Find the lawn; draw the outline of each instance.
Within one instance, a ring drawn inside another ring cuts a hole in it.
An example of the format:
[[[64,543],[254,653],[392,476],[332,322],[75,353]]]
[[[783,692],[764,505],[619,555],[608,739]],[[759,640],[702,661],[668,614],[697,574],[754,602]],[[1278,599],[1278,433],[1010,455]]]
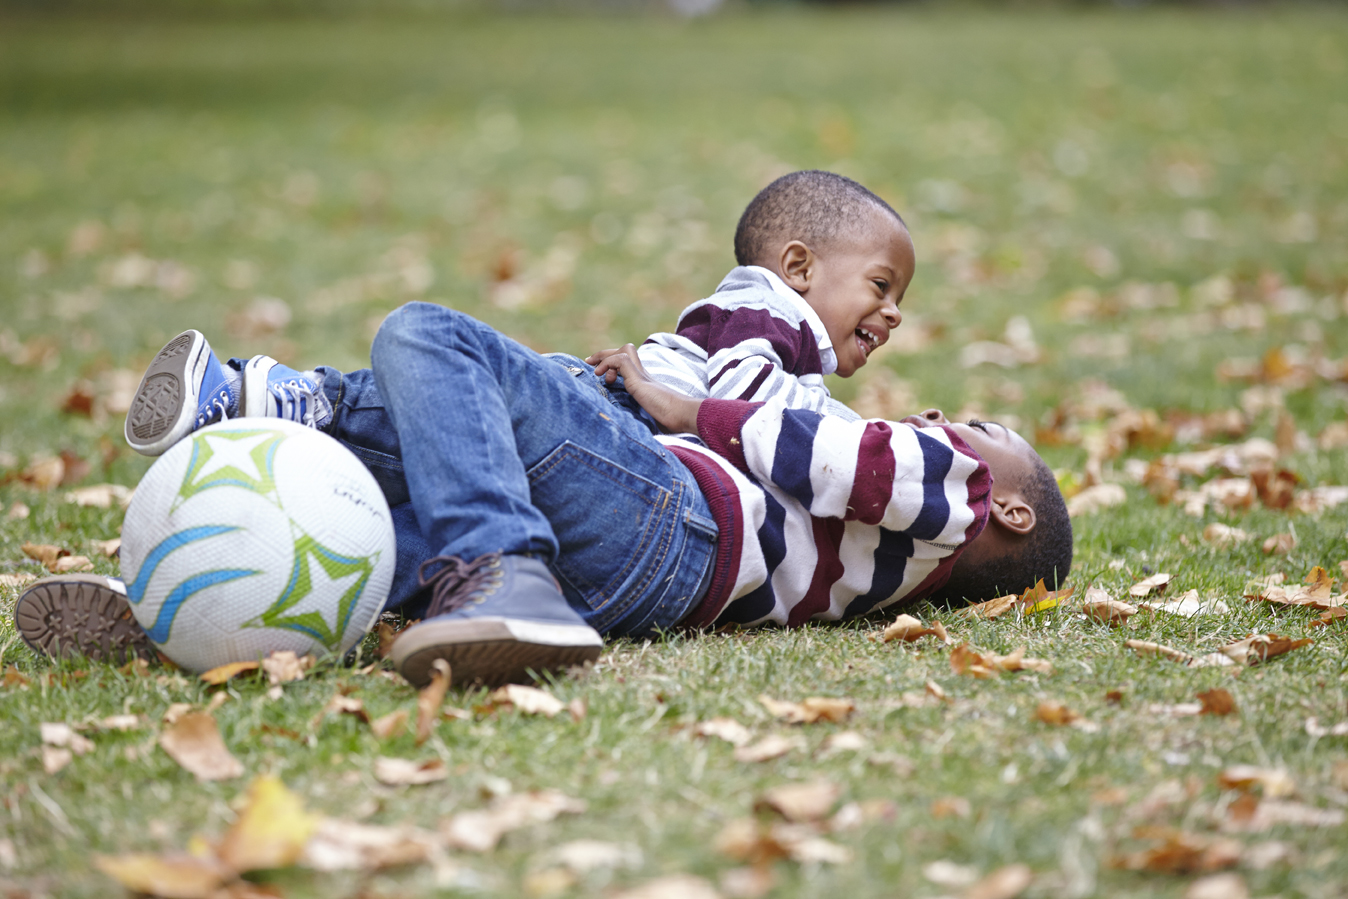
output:
[[[1331,8],[1021,12],[872,7],[738,11],[712,20],[397,15],[386,18],[148,19],[0,18],[0,578],[0,887],[10,897],[118,895],[93,857],[183,851],[252,826],[245,793],[255,777],[275,774],[313,815],[430,832],[543,788],[585,801],[584,810],[514,829],[486,852],[438,844],[432,860],[330,873],[296,865],[250,873],[232,896],[611,895],[677,874],[701,879],[660,895],[885,896],[1342,896],[1347,890],[1348,723],[1348,623],[1317,624],[1319,609],[1247,601],[1251,581],[1284,574],[1290,592],[1316,567],[1347,580],[1348,532],[1348,448],[1348,15]],[[320,714],[337,693],[360,699],[370,719],[417,707],[416,692],[380,670],[372,637],[357,668],[326,664],[278,689],[253,676],[210,687],[183,673],[37,660],[14,634],[10,613],[25,576],[44,573],[22,544],[55,544],[115,574],[100,542],[117,537],[122,511],[70,501],[78,486],[134,484],[149,464],[124,446],[120,414],[141,370],[168,336],[197,326],[226,354],[269,353],[299,366],[361,367],[381,317],[410,298],[443,302],[479,316],[535,348],[586,352],[665,329],[732,266],[731,235],[743,204],[774,175],[805,166],[834,169],[872,186],[908,219],[920,261],[896,338],[855,378],[830,387],[867,414],[892,416],[928,407],[1012,423],[1037,444],[1069,491],[1118,503],[1076,516],[1075,594],[1043,612],[976,621],[926,606],[914,612],[982,651],[1047,659],[1052,671],[956,674],[950,644],[880,640],[888,621],[611,644],[594,670],[546,685],[576,711],[541,717],[454,689],[430,738],[378,737],[358,714]],[[201,783],[158,745],[185,703],[211,712],[244,775]],[[1135,603],[1128,588],[1156,572],[1172,575],[1163,602],[1193,590],[1205,604],[1196,616],[1140,611],[1117,629],[1081,614],[1089,587]],[[1196,667],[1130,651],[1125,640],[1146,640],[1198,655],[1264,632],[1315,642],[1254,666]],[[788,724],[760,698],[840,697],[856,704],[846,721]],[[753,763],[699,724],[733,717],[753,738],[785,737],[783,756]],[[442,762],[446,778],[423,786],[386,786],[375,777],[378,757]],[[826,780],[826,811],[771,811],[774,787]],[[93,745],[66,763],[41,738],[41,723],[68,723]],[[1189,714],[1211,690],[1229,692],[1235,714]]]

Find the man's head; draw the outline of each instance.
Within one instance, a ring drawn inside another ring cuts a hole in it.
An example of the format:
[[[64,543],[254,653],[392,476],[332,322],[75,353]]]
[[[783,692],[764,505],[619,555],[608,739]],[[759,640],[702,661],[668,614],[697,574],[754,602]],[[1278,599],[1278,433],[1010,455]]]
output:
[[[839,175],[820,171],[798,171],[775,180],[752,200],[740,219],[733,244],[739,265],[758,265],[774,272],[815,310],[825,326],[838,361],[837,374],[847,378],[865,364],[870,353],[885,342],[902,319],[898,307],[914,274],[915,260],[913,246],[904,222],[890,206],[858,183]]]
[[[997,423],[972,421],[967,424],[950,424],[939,409],[928,409],[919,416],[909,416],[903,422],[917,428],[947,425],[987,462],[993,476],[992,505],[988,526],[961,554],[948,581],[931,598],[957,604],[1025,591],[1042,578],[1051,590],[1066,581],[1072,561],[1072,530],[1065,503],[1051,471],[1031,446],[1016,433]]]

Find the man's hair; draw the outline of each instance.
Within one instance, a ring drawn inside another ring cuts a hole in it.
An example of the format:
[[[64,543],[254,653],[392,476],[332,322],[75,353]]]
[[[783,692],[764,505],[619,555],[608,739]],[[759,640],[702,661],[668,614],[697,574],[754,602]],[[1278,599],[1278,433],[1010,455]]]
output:
[[[1052,472],[1041,458],[1036,457],[1033,469],[1020,486],[1024,499],[1036,512],[1036,525],[1019,549],[988,560],[976,566],[957,566],[951,577],[931,598],[954,606],[1004,595],[1021,593],[1043,579],[1049,590],[1056,590],[1065,582],[1070,570],[1073,552],[1072,529],[1065,502]]]
[[[798,239],[817,252],[864,221],[867,212],[878,209],[886,212],[907,229],[902,219],[886,202],[858,183],[841,175],[817,170],[806,170],[792,173],[778,178],[758,193],[746,208],[739,221],[734,238],[734,251],[738,265],[762,265],[787,242]]]

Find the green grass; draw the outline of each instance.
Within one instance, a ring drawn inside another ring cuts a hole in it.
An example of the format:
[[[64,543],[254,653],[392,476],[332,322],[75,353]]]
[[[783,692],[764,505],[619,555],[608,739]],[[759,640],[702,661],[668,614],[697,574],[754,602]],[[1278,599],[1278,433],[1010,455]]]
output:
[[[80,552],[118,532],[120,512],[77,508],[14,477],[32,458],[66,449],[93,463],[88,480],[134,484],[149,463],[124,449],[118,416],[69,416],[61,404],[79,381],[101,396],[111,371],[139,371],[168,335],[198,326],[226,353],[268,352],[300,365],[363,366],[374,326],[396,304],[418,296],[465,308],[537,348],[584,352],[669,327],[684,304],[709,292],[732,263],[729,240],[740,209],[771,174],[802,167],[837,168],[883,193],[909,220],[920,260],[903,327],[934,335],[928,347],[906,354],[891,348],[835,393],[849,399],[883,366],[909,382],[917,403],[1017,418],[1026,434],[1091,378],[1108,383],[1136,407],[1204,412],[1239,406],[1246,384],[1217,379],[1218,363],[1280,347],[1331,360],[1348,356],[1348,100],[1348,19],[1335,10],[1008,13],[874,9],[733,15],[709,21],[493,17],[219,21],[6,18],[0,28],[0,366],[0,505],[28,504],[28,519],[0,519],[0,571],[32,571],[20,544],[54,542]],[[1050,658],[1056,671],[979,681],[951,675],[945,649],[877,644],[878,623],[613,644],[593,673],[554,685],[558,697],[589,702],[584,722],[497,715],[444,724],[422,749],[405,736],[383,746],[351,717],[332,718],[301,743],[262,728],[301,731],[338,687],[354,686],[374,715],[414,705],[411,688],[346,669],[324,669],[270,702],[263,685],[245,680],[217,713],[227,742],[251,774],[273,771],[322,813],[431,827],[451,811],[478,807],[484,777],[506,777],[517,790],[553,786],[591,802],[587,813],[509,835],[494,854],[466,858],[480,893],[513,897],[547,848],[581,836],[639,846],[640,867],[581,881],[576,896],[683,870],[714,879],[736,863],[712,851],[713,837],[770,785],[822,775],[842,784],[845,800],[893,799],[897,817],[833,837],[856,852],[850,866],[778,866],[778,895],[940,896],[921,866],[943,858],[986,871],[1019,860],[1036,871],[1032,896],[1180,895],[1191,878],[1120,872],[1107,859],[1139,847],[1129,810],[1165,780],[1191,783],[1196,792],[1154,820],[1205,833],[1223,765],[1286,766],[1310,804],[1343,807],[1344,738],[1310,739],[1303,722],[1348,718],[1348,643],[1343,626],[1309,632],[1307,612],[1274,613],[1239,598],[1248,577],[1283,571],[1293,578],[1348,557],[1344,506],[1316,518],[1264,510],[1195,520],[1131,487],[1127,505],[1078,520],[1074,584],[1121,592],[1150,571],[1172,571],[1175,587],[1226,598],[1231,614],[1106,630],[1062,608],[1021,622],[947,623],[980,648]],[[52,668],[21,646],[7,615],[18,591],[0,587],[0,660],[35,680],[27,689],[0,688],[0,834],[16,851],[0,885],[15,895],[115,895],[89,855],[184,847],[191,833],[222,834],[245,781],[201,786],[152,744],[151,730],[94,736],[98,748],[53,777],[42,773],[37,724],[139,712],[156,722],[171,702],[206,702],[209,691],[182,675],[129,676],[105,666]],[[801,728],[810,749],[761,766],[735,763],[729,745],[690,737],[688,724],[730,714],[761,733],[781,731],[754,700],[762,692],[784,699],[836,694],[858,702],[851,728],[914,765],[906,776],[850,753],[822,759],[814,752],[837,724]],[[1348,883],[1344,828],[1286,828],[1242,841],[1288,840],[1296,862],[1243,873],[1254,896],[1341,896]],[[1203,651],[1260,630],[1317,637],[1314,645],[1240,675],[1137,658],[1122,647],[1127,636]],[[426,867],[359,878],[278,873],[288,896],[431,895],[437,890]],[[1043,359],[1013,370],[956,367],[962,345],[1001,336],[1013,315],[1029,319]],[[1298,427],[1312,437],[1344,416],[1345,384],[1322,379],[1283,394]],[[400,790],[377,786],[369,771],[376,755],[443,756],[453,773],[445,784]],[[1063,295],[1082,287],[1113,298],[1127,282],[1174,284],[1174,306],[1109,305],[1095,317],[1071,318]],[[1254,543],[1216,552],[1198,538],[1211,519],[1266,537],[1293,527],[1301,543],[1288,557],[1266,557]],[[1232,691],[1238,717],[1157,719],[1146,705],[1182,702],[1215,685]],[[1345,452],[1303,450],[1281,460],[1313,485],[1348,483]],[[284,300],[294,317],[280,332],[250,336],[234,315],[259,295]],[[183,266],[192,286],[182,297],[134,278],[134,254]],[[1051,728],[1032,719],[1043,698],[1065,702],[1101,729]],[[932,678],[955,700],[942,708],[898,708],[893,700]],[[1235,302],[1212,312],[1191,287],[1220,274],[1232,280]],[[1054,467],[1081,471],[1086,452],[1073,445],[1043,449]],[[970,818],[933,818],[932,802],[954,794],[969,799]],[[1116,358],[1089,351],[1081,339],[1120,336],[1128,343]],[[101,237],[76,253],[70,235],[87,221]],[[523,293],[492,287],[501,268],[521,274]],[[1251,434],[1273,437],[1274,416],[1257,413]],[[1127,792],[1119,806],[1092,798],[1113,785]]]

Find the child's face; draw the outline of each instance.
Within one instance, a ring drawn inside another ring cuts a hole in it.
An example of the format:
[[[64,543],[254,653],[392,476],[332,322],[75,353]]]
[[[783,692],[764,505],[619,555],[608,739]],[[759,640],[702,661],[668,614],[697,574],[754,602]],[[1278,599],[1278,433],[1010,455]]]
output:
[[[875,209],[857,240],[837,242],[820,255],[810,251],[807,263],[793,272],[788,261],[783,279],[800,293],[822,319],[837,357],[837,374],[847,378],[865,365],[870,354],[889,339],[890,332],[899,326],[902,317],[898,307],[913,276],[915,264],[913,245],[906,229],[884,210]]]

